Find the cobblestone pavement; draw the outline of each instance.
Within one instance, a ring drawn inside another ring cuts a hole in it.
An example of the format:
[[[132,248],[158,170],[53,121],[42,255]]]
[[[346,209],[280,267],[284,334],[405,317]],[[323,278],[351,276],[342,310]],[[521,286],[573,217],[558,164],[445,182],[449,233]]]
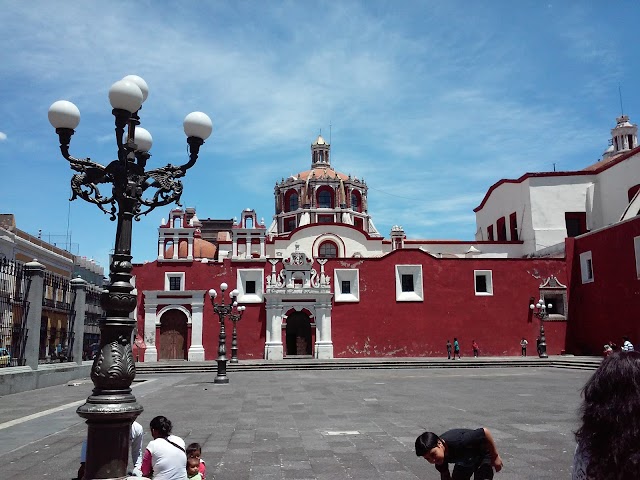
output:
[[[505,467],[495,478],[504,480],[569,478],[581,388],[592,372],[539,367],[528,368],[360,370],[253,372],[231,372],[229,385],[214,385],[215,374],[153,375],[137,377],[133,392],[146,411],[138,418],[145,428],[145,445],[150,439],[148,423],[155,415],[165,415],[174,423],[174,432],[189,442],[201,442],[209,480],[332,479],[440,479],[434,467],[414,455],[414,438],[426,429],[439,433],[453,427],[488,427],[496,439]],[[0,478],[71,479],[77,470],[79,450],[87,428],[74,411],[91,392],[92,383],[86,379],[75,386],[60,386],[0,397]]]

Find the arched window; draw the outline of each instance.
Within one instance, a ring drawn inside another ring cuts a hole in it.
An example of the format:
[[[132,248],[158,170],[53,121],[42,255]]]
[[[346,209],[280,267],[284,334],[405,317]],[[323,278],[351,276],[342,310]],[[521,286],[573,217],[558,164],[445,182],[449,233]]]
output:
[[[182,228],[182,219],[179,217],[175,217],[173,221],[173,228]]]
[[[352,193],[351,196],[351,208],[354,210],[359,210],[359,196],[354,193]]]
[[[284,202],[284,208],[285,212],[289,212],[297,210],[299,207],[299,198],[298,194],[296,190],[290,189],[292,190],[287,191],[285,195]]]
[[[294,211],[298,209],[299,204],[298,200],[298,196],[295,192],[289,197],[288,206],[288,211]]]
[[[325,241],[319,246],[318,253],[319,258],[337,258],[338,250],[336,244],[330,241]]]
[[[328,190],[325,189],[318,192],[318,207],[323,208],[332,208],[332,193]]]

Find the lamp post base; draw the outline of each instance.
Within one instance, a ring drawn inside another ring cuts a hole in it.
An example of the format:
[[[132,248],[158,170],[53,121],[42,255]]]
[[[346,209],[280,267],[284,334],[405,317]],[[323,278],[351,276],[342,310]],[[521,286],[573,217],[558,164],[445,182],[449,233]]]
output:
[[[214,379],[214,384],[225,384],[229,383],[229,379],[226,374],[226,370],[227,358],[225,358],[216,360],[218,365],[217,371],[217,375]]]

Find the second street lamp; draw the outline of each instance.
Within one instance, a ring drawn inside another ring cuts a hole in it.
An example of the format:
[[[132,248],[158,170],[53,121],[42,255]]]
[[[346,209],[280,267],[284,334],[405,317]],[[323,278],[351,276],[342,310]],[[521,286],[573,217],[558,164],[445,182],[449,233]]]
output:
[[[540,319],[540,325],[539,342],[537,346],[539,358],[548,358],[546,340],[544,326],[544,320],[548,318],[549,314],[546,309],[552,309],[552,303],[546,304],[541,297],[535,305],[531,299],[529,307],[532,311],[535,316]]]
[[[52,103],[47,116],[59,137],[61,154],[76,173],[71,178],[72,200],[79,198],[96,205],[113,220],[117,220],[114,252],[110,265],[110,282],[102,294],[101,303],[107,317],[100,321],[100,344],[91,369],[91,378],[95,388],[85,403],[76,410],[86,421],[88,428],[85,479],[125,478],[128,460],[131,424],[143,410],[132,393],[131,384],[135,377],[135,365],[131,343],[132,332],[137,320],[129,317],[137,304],[131,281],[132,262],[131,249],[132,222],[157,207],[179,201],[183,190],[180,180],[196,162],[200,147],[212,132],[212,123],[208,116],[200,112],[192,112],[184,119],[184,129],[189,147],[189,161],[181,166],[168,165],[150,170],[145,170],[152,142],[151,134],[141,127],[138,113],[148,93],[147,83],[138,76],[130,75],[112,85],[109,91],[109,98],[115,120],[117,159],[104,166],[88,158],[75,158],[69,154],[70,141],[80,121],[80,112],[73,103],[63,100]],[[100,184],[111,185],[111,189],[103,196]]]
[[[243,313],[246,308],[245,306],[238,306],[237,309],[237,313],[233,313],[229,315],[229,317],[233,324],[232,340],[231,347],[231,358],[230,363],[238,363],[238,358],[237,354],[238,350],[237,341],[237,330],[236,326],[237,322],[241,320]]]
[[[213,383],[224,384],[229,383],[229,379],[226,374],[226,370],[228,359],[226,356],[226,341],[225,318],[237,312],[237,304],[236,299],[239,293],[237,289],[230,291],[230,298],[231,300],[229,304],[225,304],[224,294],[228,287],[226,283],[220,284],[221,296],[221,303],[216,303],[215,300],[217,293],[215,289],[210,289],[208,293],[211,299],[214,313],[218,315],[220,325],[217,363],[217,374]]]

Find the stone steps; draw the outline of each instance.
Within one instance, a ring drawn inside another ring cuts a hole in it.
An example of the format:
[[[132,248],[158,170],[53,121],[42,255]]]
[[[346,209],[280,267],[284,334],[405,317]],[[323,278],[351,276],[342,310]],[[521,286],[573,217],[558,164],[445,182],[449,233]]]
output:
[[[420,358],[359,358],[320,360],[304,358],[277,360],[240,360],[238,364],[227,363],[227,372],[267,371],[312,370],[369,369],[475,368],[499,368],[512,367],[516,368],[547,367],[586,370],[595,370],[601,362],[601,357],[552,356],[546,359],[541,359],[534,357],[501,357],[467,358],[453,361],[428,357]],[[136,375],[180,373],[194,373],[217,372],[217,361],[196,362],[179,361],[142,362],[136,364]]]

